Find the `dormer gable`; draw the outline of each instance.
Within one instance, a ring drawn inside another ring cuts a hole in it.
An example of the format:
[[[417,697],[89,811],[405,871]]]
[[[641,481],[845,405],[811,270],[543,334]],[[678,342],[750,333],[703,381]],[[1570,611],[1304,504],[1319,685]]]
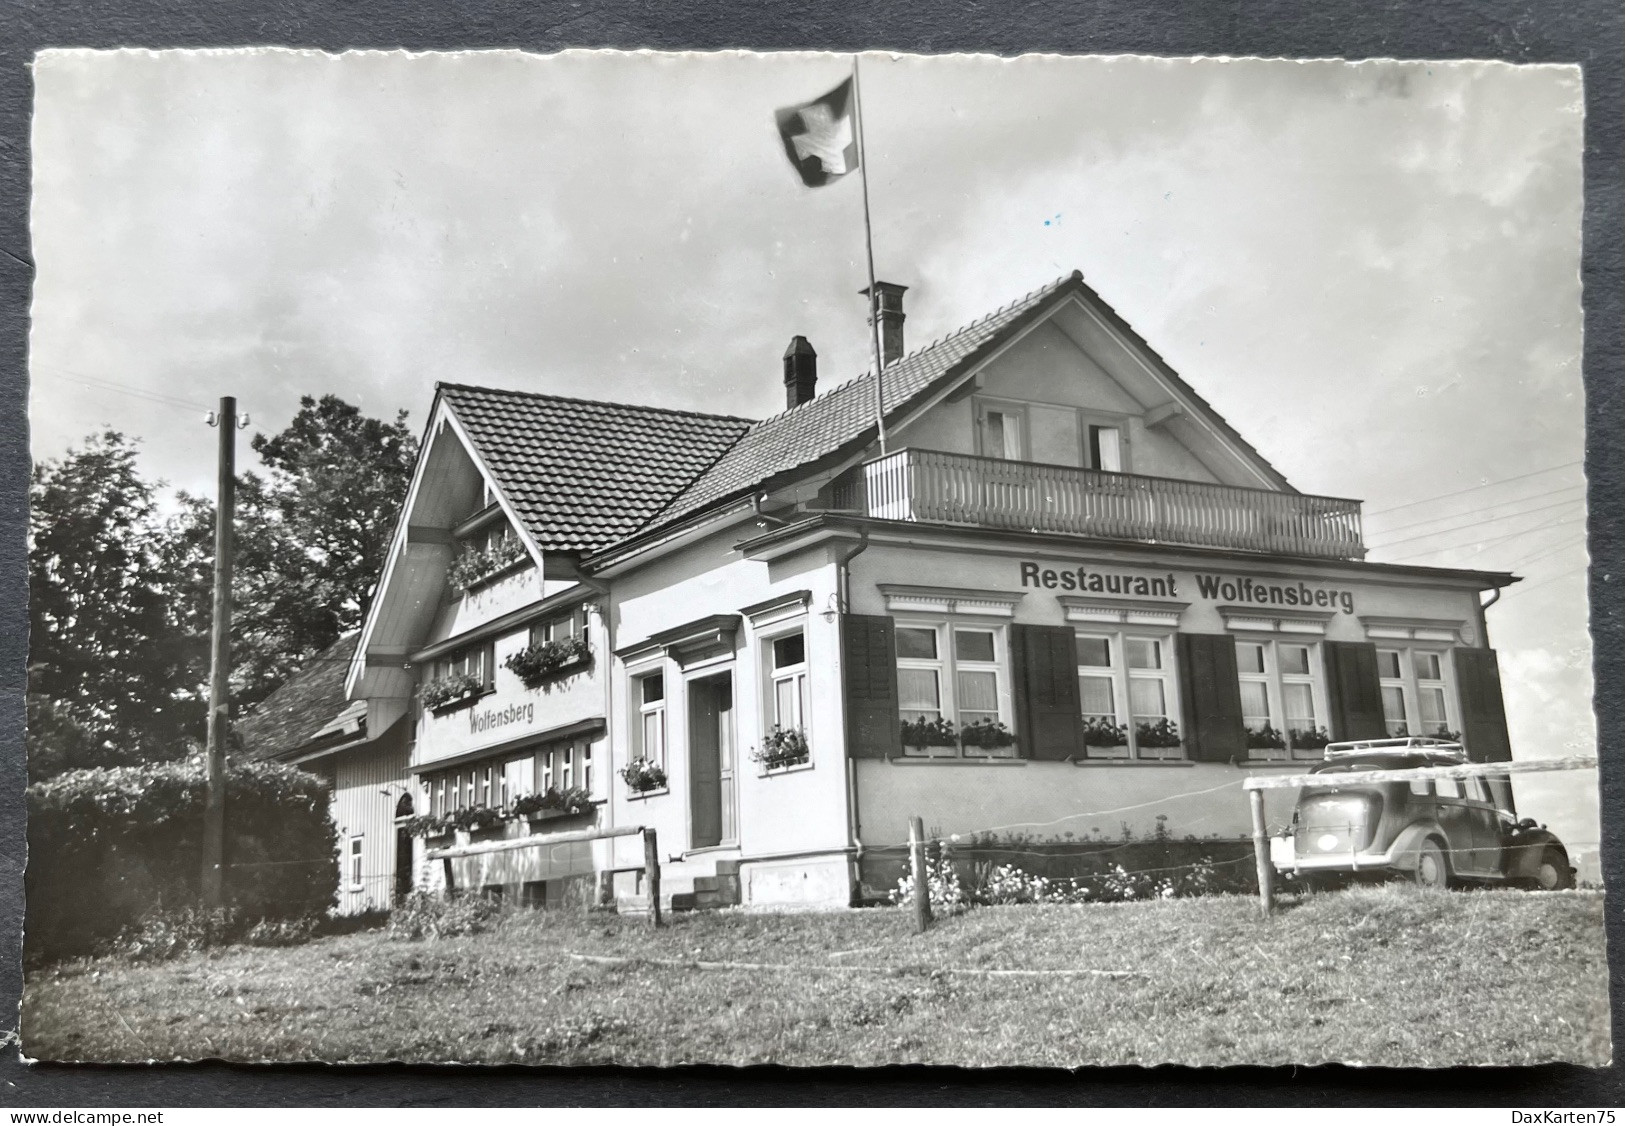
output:
[[[1068,290],[979,363],[970,365],[910,407],[892,431],[890,444],[987,457],[1290,492],[1290,484],[1118,318],[1092,290],[1081,284]]]
[[[430,640],[466,628],[516,602],[545,597],[549,558],[529,533],[449,403],[437,396],[382,576],[351,665],[347,688],[351,698],[403,697],[409,694],[414,680],[406,657]],[[525,586],[490,605],[476,605],[490,589],[510,580]]]

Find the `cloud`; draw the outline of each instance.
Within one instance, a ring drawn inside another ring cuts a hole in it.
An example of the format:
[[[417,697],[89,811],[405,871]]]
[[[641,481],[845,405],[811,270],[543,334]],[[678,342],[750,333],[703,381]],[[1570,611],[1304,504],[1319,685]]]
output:
[[[459,380],[761,417],[780,408],[779,356],[794,333],[814,341],[825,390],[866,368],[862,215],[856,180],[810,191],[789,170],[772,129],[772,109],[822,93],[848,70],[843,56],[319,53],[49,52],[36,63],[33,229],[38,270],[31,359],[34,453],[51,457],[105,420],[145,437],[147,466],[178,484],[207,491],[214,475],[196,411],[75,383],[73,372],[199,406],[234,392],[265,428],[280,427],[303,393],[335,392],[378,415],[425,414],[435,380]],[[1449,498],[1462,490],[1579,459],[1583,436],[1578,279],[1582,133],[1578,68],[1473,64],[868,56],[862,73],[878,271],[909,287],[908,340],[920,344],[1075,268],[1302,490],[1352,496],[1419,521],[1526,494],[1521,485]],[[1528,588],[1491,611],[1519,750],[1592,739],[1580,526],[1502,538],[1480,525],[1373,556],[1507,569],[1547,549]]]

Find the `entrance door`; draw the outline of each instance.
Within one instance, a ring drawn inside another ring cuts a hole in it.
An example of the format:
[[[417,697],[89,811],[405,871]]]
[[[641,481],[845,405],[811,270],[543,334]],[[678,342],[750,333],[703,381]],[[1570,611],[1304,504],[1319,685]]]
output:
[[[393,902],[398,905],[412,892],[414,880],[413,863],[413,838],[401,823],[402,819],[411,817],[414,813],[414,804],[410,792],[402,794],[396,805],[395,859],[393,875]]]
[[[731,673],[689,681],[689,766],[691,813],[691,848],[706,848],[734,841],[737,835],[734,808],[735,773]]]
[[[402,903],[411,892],[413,885],[413,838],[403,826],[396,829],[394,883],[394,900],[396,904]]]

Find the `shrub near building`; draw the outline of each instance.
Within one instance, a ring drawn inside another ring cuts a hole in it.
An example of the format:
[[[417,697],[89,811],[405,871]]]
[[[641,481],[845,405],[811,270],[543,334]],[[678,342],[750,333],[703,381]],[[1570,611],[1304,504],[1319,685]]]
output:
[[[190,911],[198,906],[206,771],[201,759],[75,771],[28,787],[28,840],[26,952],[31,962],[83,953],[152,918]],[[226,777],[226,904],[233,917],[246,921],[296,919],[324,913],[334,906],[338,879],[336,839],[325,781],[313,774],[280,764],[231,764]]]

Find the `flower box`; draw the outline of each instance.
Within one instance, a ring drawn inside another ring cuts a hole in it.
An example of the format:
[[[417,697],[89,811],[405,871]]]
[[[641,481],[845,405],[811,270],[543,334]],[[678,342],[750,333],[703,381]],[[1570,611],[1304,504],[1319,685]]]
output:
[[[668,781],[665,772],[659,765],[646,759],[634,759],[620,771],[620,775],[633,793],[645,793],[666,788]]]
[[[762,747],[752,752],[751,759],[763,766],[766,771],[781,770],[810,762],[810,750],[804,731],[799,728],[785,729],[776,725],[764,739]]]
[[[484,694],[485,686],[483,679],[472,673],[462,673],[430,681],[422,687],[421,696],[423,704],[435,714],[441,714],[472,702]]]
[[[1092,717],[1082,720],[1083,741],[1086,747],[1107,749],[1127,746],[1128,732],[1126,725],[1117,724],[1108,719]]]
[[[576,786],[563,791],[551,788],[540,794],[534,793],[521,796],[511,804],[510,811],[513,816],[533,822],[594,812],[596,807],[588,793]]]
[[[1155,723],[1140,723],[1136,725],[1135,739],[1136,745],[1142,749],[1169,748],[1179,748],[1183,741],[1177,723],[1165,718]]]
[[[1287,744],[1283,733],[1267,723],[1258,729],[1248,729],[1246,735],[1246,746],[1251,749],[1269,749],[1284,750]]]
[[[537,688],[548,681],[589,664],[592,658],[592,651],[585,637],[578,636],[551,641],[536,642],[506,658],[505,666],[516,674],[527,688]]]
[[[1015,737],[1001,721],[993,720],[981,720],[967,725],[959,731],[960,744],[963,748],[990,751],[1004,749],[1014,745]]]
[[[903,722],[901,726],[901,741],[905,748],[912,748],[923,751],[929,748],[955,748],[959,746],[958,736],[952,721],[945,718],[929,721],[922,718],[912,722]]]
[[[505,539],[487,550],[465,549],[453,562],[448,571],[448,579],[454,587],[465,592],[509,569],[528,557],[525,547],[516,539]]]
[[[1300,751],[1324,749],[1331,741],[1330,735],[1325,728],[1313,728],[1309,729],[1290,729],[1287,734],[1288,741],[1293,749]]]

